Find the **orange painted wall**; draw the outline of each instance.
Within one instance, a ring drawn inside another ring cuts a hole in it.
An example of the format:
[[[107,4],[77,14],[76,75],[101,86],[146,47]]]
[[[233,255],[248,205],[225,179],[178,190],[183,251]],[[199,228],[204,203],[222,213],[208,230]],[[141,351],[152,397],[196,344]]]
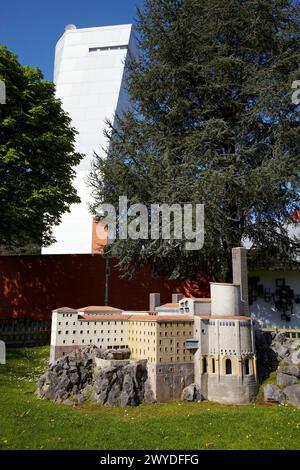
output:
[[[89,305],[104,305],[105,262],[102,256],[98,255],[54,255],[32,256],[0,256],[0,318],[22,317],[40,319],[49,319],[54,308],[65,306],[77,308]],[[109,279],[109,302],[111,306],[127,309],[148,309],[149,293],[154,292],[161,292],[161,303],[170,302],[172,292],[177,292],[198,297],[206,297],[208,293],[208,280],[203,276],[199,275],[197,279],[180,282],[170,281],[163,278],[153,278],[148,267],[143,268],[132,280],[122,279],[119,271],[111,260],[111,273]]]

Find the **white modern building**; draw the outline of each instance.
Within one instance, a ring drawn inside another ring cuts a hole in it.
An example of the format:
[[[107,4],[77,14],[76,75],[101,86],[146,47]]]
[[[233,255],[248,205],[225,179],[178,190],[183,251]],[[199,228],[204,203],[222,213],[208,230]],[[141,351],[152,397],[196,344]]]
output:
[[[53,232],[57,242],[42,250],[42,254],[87,254],[92,253],[93,220],[87,204],[91,201],[91,190],[87,184],[87,178],[89,174],[94,153],[104,155],[108,142],[104,135],[105,123],[107,119],[113,122],[116,115],[120,115],[129,106],[125,88],[125,63],[129,56],[135,54],[132,24],[77,29],[74,25],[67,25],[64,33],[56,45],[54,79],[56,85],[57,97],[61,99],[64,110],[70,115],[73,127],[77,128],[76,151],[86,155],[76,169],[76,177],[74,183],[82,203],[73,205],[70,212],[63,216],[61,224],[54,228]]]

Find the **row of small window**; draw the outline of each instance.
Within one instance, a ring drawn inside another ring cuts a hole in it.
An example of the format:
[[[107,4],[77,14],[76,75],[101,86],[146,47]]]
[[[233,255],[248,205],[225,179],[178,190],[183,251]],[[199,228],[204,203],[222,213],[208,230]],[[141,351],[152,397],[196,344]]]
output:
[[[232,363],[231,359],[227,358],[225,361],[225,374],[228,375],[232,375]],[[250,362],[249,358],[245,358],[243,362],[244,364],[244,371],[245,375],[250,375]],[[203,374],[207,373],[208,365],[208,364],[206,357],[202,358],[202,372]],[[215,358],[211,358],[211,371],[213,374],[216,373],[216,363]]]
[[[80,330],[80,334],[90,334],[90,330],[84,331],[85,330]],[[66,330],[64,333],[67,335],[68,333],[69,335],[69,330]],[[62,332],[60,329],[58,332],[59,336]],[[72,334],[76,334],[76,330],[73,330]],[[97,334],[97,330],[94,330],[94,334]],[[110,330],[109,330],[105,333],[110,334]],[[114,333],[117,334],[117,330],[114,330]],[[123,334],[123,330],[121,330],[120,333]],[[101,334],[103,334],[103,330],[101,330]]]
[[[220,326],[235,326],[235,322],[224,322],[220,321]]]
[[[130,330],[131,332],[131,334],[139,335],[143,334],[144,335],[148,335],[152,336],[156,334],[155,333],[154,331],[147,331],[149,332],[145,331],[143,332],[139,329],[135,330]]]
[[[92,322],[80,321],[80,323],[81,327],[84,323],[84,325],[88,325],[88,326],[93,323],[94,323],[95,327],[96,325],[101,323],[101,325],[105,324],[110,325],[112,323],[113,325],[113,322],[111,321]],[[123,325],[123,321],[120,322],[114,321],[114,324],[117,325],[117,323]]]
[[[85,330],[80,330],[80,334],[89,334],[90,332],[90,330],[84,331]],[[104,333],[109,334],[112,332],[109,330]],[[94,334],[100,333],[96,331],[98,330],[94,330]],[[101,329],[100,334],[102,334],[105,332],[102,330]],[[114,334],[117,334],[117,330],[114,330]],[[123,334],[123,330],[120,330],[120,334]]]
[[[64,313],[61,315],[64,317],[73,317],[73,314],[67,313],[66,314]]]
[[[90,339],[89,341],[90,343],[93,342],[98,342],[98,344],[101,340],[101,342],[105,342],[109,343],[110,342],[110,338],[106,338],[106,340],[103,339],[105,338],[97,338],[97,341],[94,337],[94,339]],[[123,338],[121,338],[118,340],[122,342],[124,341]],[[117,340],[117,338],[114,338],[113,341],[116,342]],[[67,343],[66,342],[66,340],[63,340],[63,344]],[[84,343],[85,341],[83,338],[81,342]],[[72,344],[74,344],[75,340],[72,340]]]
[[[176,358],[176,362],[180,362],[193,361],[193,356],[189,355],[191,356],[181,356],[183,357],[177,356]],[[167,359],[165,358],[160,357],[159,360],[160,363]],[[173,356],[170,356],[169,360],[167,361],[173,362]]]
[[[141,354],[142,354],[142,350],[137,348],[133,348],[131,349],[132,353]],[[148,353],[150,350],[149,346],[147,349]],[[152,348],[153,352],[155,352],[155,348]],[[143,351],[144,354],[146,354],[145,352],[145,348]]]
[[[124,349],[128,347],[125,345],[116,345],[114,346],[107,346],[107,349]],[[62,356],[65,356],[66,354],[66,352],[64,352],[63,351]],[[102,347],[100,344],[99,349],[102,349]]]
[[[170,349],[166,348],[168,347],[162,348],[160,346],[159,351],[160,352],[162,352],[162,349],[164,349],[164,352],[168,353],[168,352],[172,353],[173,351],[173,347],[170,347]],[[186,354],[187,350],[185,349],[184,348],[181,352],[181,353]],[[180,354],[180,350],[178,349],[176,350],[177,354]]]
[[[93,339],[88,340],[85,342],[89,343],[93,343],[97,342],[99,343],[100,341],[103,342],[104,342],[104,341],[103,337],[101,340],[98,338],[97,340]],[[83,343],[84,345],[85,341],[83,338],[81,341],[82,345]],[[63,344],[66,344],[66,340],[63,340]],[[119,341],[123,342],[123,338],[122,337]],[[72,340],[72,344],[76,343],[75,342],[75,340]],[[114,338],[114,342],[118,341],[116,340],[118,339]],[[111,340],[107,339],[106,342],[108,342]]]
[[[228,354],[228,353],[236,355],[237,354],[235,349],[231,350],[230,348],[229,350],[225,349],[225,350],[222,349],[220,350],[221,354]],[[210,354],[218,354],[218,352],[214,349],[215,350],[210,350]]]
[[[169,342],[170,345],[174,344],[173,343],[173,339],[170,339]],[[180,347],[180,343],[178,342],[176,343],[177,347]],[[185,346],[185,341],[183,341],[182,344],[182,346]],[[162,340],[159,340],[159,344],[162,344]],[[166,344],[166,340],[164,340],[164,344]]]
[[[58,332],[58,334],[59,336],[62,332],[60,329]],[[69,331],[68,330],[63,333],[68,334],[69,334]],[[76,333],[76,331],[73,331],[72,334],[75,335]]]
[[[128,46],[126,45],[121,45],[119,46],[109,46],[95,47],[89,48],[89,52],[105,51],[116,50],[124,50],[128,49]]]
[[[173,327],[175,323],[173,322],[166,322],[164,323],[160,323],[160,326],[168,327],[170,325],[172,327]],[[193,324],[193,322],[185,322],[183,323],[187,326],[192,326]],[[176,326],[179,327],[179,323],[177,321]]]
[[[177,330],[176,335],[179,336],[182,334],[184,336],[186,335],[186,331],[181,332]],[[170,332],[166,332],[165,331],[164,336],[173,336],[173,332],[171,331]],[[190,331],[188,333],[190,337],[192,335],[192,331]],[[163,333],[161,332],[160,331],[159,336],[163,336]]]
[[[67,323],[66,321],[64,325],[67,326],[68,326],[69,322],[67,320]],[[73,326],[77,325],[76,324],[76,322],[73,322]],[[59,327],[61,324],[61,322],[58,322]]]
[[[150,340],[151,339],[144,338],[136,338],[133,336],[134,337],[129,336],[129,341],[136,342],[141,342],[145,343],[146,342],[150,343]],[[151,341],[151,343],[155,344],[155,339],[154,339],[152,340]]]
[[[104,342],[104,338],[101,339],[101,341],[99,337],[97,340],[98,344],[100,341],[103,342]],[[90,339],[89,341],[90,343],[95,342],[96,342],[95,339]],[[81,341],[82,345],[83,343],[84,345],[85,341],[83,338]],[[106,342],[110,342],[110,339],[108,338],[107,337]],[[114,342],[118,341],[117,340],[117,338],[114,338]],[[121,337],[119,341],[123,342],[123,338],[122,339]]]

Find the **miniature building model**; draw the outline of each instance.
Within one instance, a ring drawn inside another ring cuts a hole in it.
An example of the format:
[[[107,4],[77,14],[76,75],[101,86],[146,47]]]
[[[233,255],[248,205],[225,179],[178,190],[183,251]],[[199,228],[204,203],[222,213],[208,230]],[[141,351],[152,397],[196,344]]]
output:
[[[146,312],[123,311],[112,307],[87,307],[76,310],[65,307],[54,311],[52,319],[51,352],[50,363],[77,348],[93,344],[103,349],[130,349],[132,360],[146,359],[150,381],[157,401],[167,401],[180,399],[183,389],[193,382],[200,387],[203,398],[208,400],[227,403],[248,403],[254,400],[257,390],[257,379],[253,320],[248,315],[246,249],[236,247],[233,251],[233,269],[235,280],[234,284],[211,283],[211,299],[176,298],[180,302],[160,305],[159,294],[150,294],[150,310]]]

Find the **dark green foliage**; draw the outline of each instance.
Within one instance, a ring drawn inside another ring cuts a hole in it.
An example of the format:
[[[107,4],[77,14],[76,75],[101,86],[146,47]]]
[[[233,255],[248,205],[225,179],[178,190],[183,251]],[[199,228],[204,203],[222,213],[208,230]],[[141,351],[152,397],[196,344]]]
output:
[[[203,250],[196,252],[183,251],[183,242],[153,241],[116,241],[107,251],[118,256],[122,267],[129,273],[148,262],[152,264],[154,271],[163,272],[172,277],[185,277],[203,269],[213,278],[222,280],[230,278],[231,248],[249,239],[252,257],[267,262],[282,261],[289,262],[294,259],[298,244],[287,235],[286,222],[299,204],[300,135],[299,128],[299,110],[292,102],[292,82],[300,77],[300,51],[299,2],[260,0],[148,0],[138,15],[138,28],[141,56],[128,67],[128,88],[133,104],[133,110],[120,118],[116,129],[110,126],[111,145],[106,160],[96,158],[91,181],[95,191],[96,206],[101,201],[117,204],[119,195],[127,195],[131,203],[177,203],[192,202],[205,204],[205,244]]]
[[[0,79],[5,82],[7,96],[6,103],[0,106],[0,244],[12,249],[32,244],[47,245],[53,241],[51,227],[59,222],[63,213],[68,211],[69,205],[80,201],[71,183],[74,176],[73,166],[79,163],[82,156],[74,152],[74,140],[76,132],[70,125],[70,117],[62,110],[60,101],[54,98],[55,88],[53,83],[44,80],[41,71],[37,68],[24,67],[19,64],[17,57],[4,47],[0,45]]]

